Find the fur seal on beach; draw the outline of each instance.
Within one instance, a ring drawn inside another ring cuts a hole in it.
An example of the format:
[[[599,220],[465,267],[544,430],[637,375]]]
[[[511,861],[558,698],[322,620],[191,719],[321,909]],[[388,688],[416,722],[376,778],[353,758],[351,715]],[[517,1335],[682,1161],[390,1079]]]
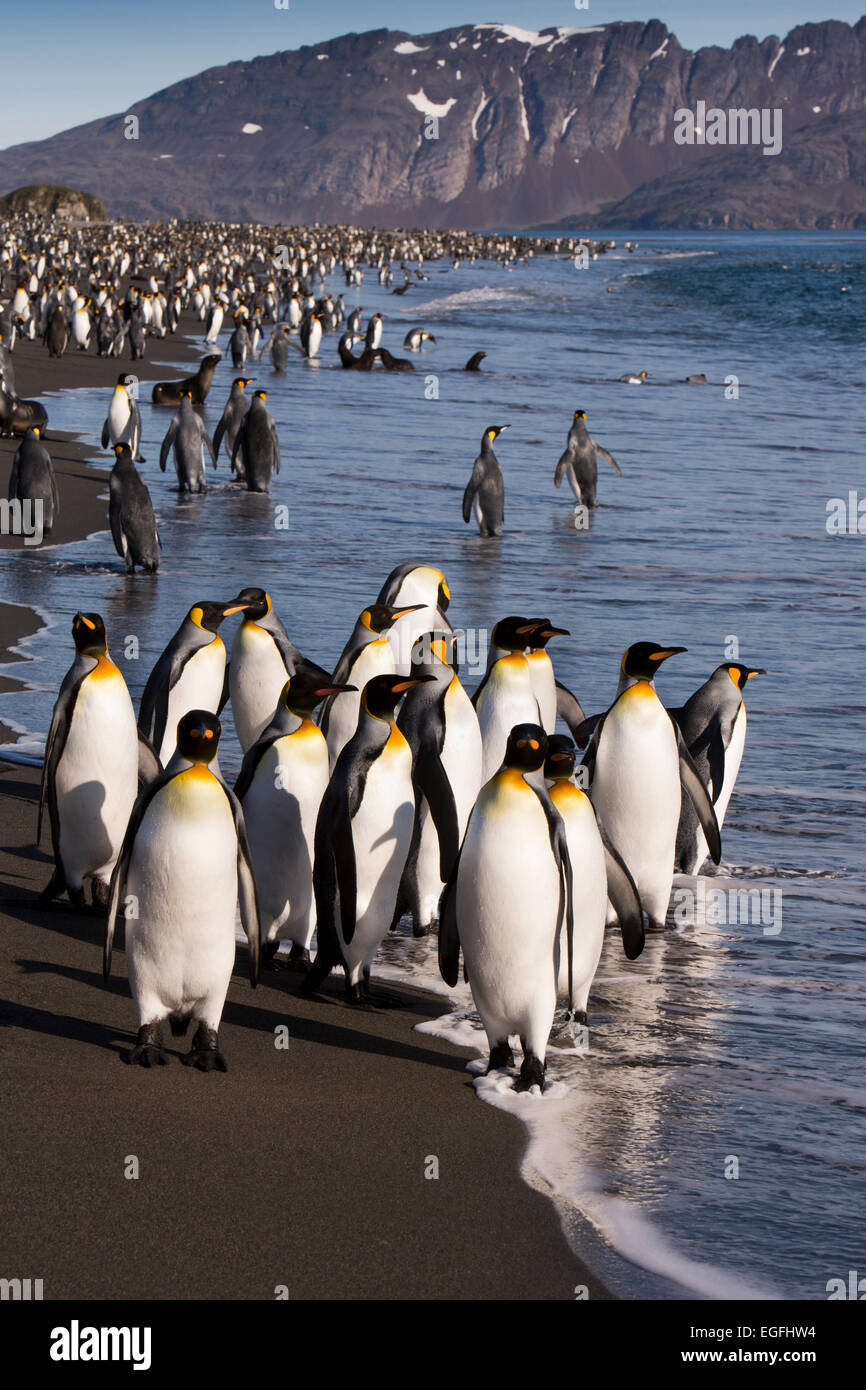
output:
[[[159,567],[159,536],[150,495],[146,485],[136,469],[129,444],[119,443],[114,446],[116,461],[109,479],[109,519],[112,536],[117,553],[125,559],[126,573],[131,574],[137,564],[148,573],[154,573]]]
[[[175,382],[163,382],[155,384],[152,391],[152,401],[156,404],[164,404],[179,405],[184,394],[189,394],[194,405],[203,404],[211,387],[216,366],[222,360],[220,354],[210,354],[203,359],[196,374]]]
[[[7,437],[25,434],[30,427],[37,427],[43,440],[46,436],[48,417],[45,408],[37,400],[27,400],[14,396],[4,389],[0,389],[0,435]]]
[[[485,430],[481,443],[481,451],[475,461],[472,474],[465,490],[462,505],[462,514],[465,524],[470,522],[473,506],[481,537],[501,536],[504,516],[504,483],[500,467],[492,446],[499,434],[511,426],[506,425]]]
[[[198,1025],[184,1063],[206,1071],[227,1069],[217,1040],[222,1012],[235,960],[235,915],[238,904],[249,945],[249,978],[255,988],[260,968],[260,935],[253,868],[240,804],[232,791],[211,770],[221,734],[220,720],[209,711],[194,709],[181,718],[177,733],[177,753],[169,768],[146,789],[135,804],[112,880],[104,940],[103,969],[106,982],[110,975],[115,919],[123,903],[132,896],[137,911],[125,921],[126,950],[131,988],[140,1025],[130,1061],[149,1068],[169,1060],[161,1045],[161,1024],[168,1018],[173,1036],[184,1036],[192,1019]]]
[[[457,863],[443,895],[439,939],[440,971],[449,986],[457,985],[461,946],[471,992],[486,1032],[490,1050],[488,1072],[514,1065],[509,1036],[520,1035],[524,1058],[515,1088],[524,1092],[534,1086],[544,1089],[546,1049],[556,1008],[559,936],[565,924],[569,1006],[573,1006],[571,972],[574,944],[571,867],[565,826],[545,787],[527,781],[527,774],[539,774],[548,752],[548,738],[539,724],[521,723],[509,733],[503,766],[482,788],[471,815]]]

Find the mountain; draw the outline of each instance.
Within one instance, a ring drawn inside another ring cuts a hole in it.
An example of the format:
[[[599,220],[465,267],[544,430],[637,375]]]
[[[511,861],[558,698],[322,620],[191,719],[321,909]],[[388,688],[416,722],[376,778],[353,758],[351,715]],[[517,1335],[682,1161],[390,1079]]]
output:
[[[64,221],[82,222],[91,220],[100,221],[105,220],[105,208],[99,199],[88,193],[54,185],[31,185],[15,189],[0,198],[0,213],[9,216],[21,214],[31,214],[41,216],[54,216]]]
[[[573,226],[866,227],[866,17],[853,26],[834,21],[800,25],[783,39],[742,37],[729,49],[710,47],[689,53],[661,21],[528,31],[497,23],[466,26],[421,36],[378,30],[207,70],[109,117],[43,140],[0,151],[0,191],[36,181],[88,187],[102,200],[110,217],[247,220],[459,227],[522,227],[563,221]],[[783,148],[773,156],[753,146],[677,144],[674,113],[701,101],[709,107],[780,110]]]

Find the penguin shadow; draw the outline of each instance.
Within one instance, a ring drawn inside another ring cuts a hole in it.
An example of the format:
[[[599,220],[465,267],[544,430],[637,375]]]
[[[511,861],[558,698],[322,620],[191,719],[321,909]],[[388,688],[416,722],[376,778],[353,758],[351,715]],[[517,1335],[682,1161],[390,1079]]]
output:
[[[85,944],[97,946],[101,949],[104,936],[105,912],[96,906],[88,906],[82,911],[76,909],[65,900],[56,900],[43,904],[35,891],[30,897],[0,899],[0,911],[8,918],[56,932],[66,939],[71,938]]]
[[[113,1026],[74,1016],[29,1006],[16,1000],[2,999],[0,1003],[0,1026],[6,1026],[89,1044],[115,1053],[128,1061],[136,1040],[130,1033]],[[30,959],[19,959],[15,961],[24,975],[55,974],[75,983],[89,984],[97,979],[93,972]],[[125,981],[118,979],[103,987],[117,996],[125,995]]]

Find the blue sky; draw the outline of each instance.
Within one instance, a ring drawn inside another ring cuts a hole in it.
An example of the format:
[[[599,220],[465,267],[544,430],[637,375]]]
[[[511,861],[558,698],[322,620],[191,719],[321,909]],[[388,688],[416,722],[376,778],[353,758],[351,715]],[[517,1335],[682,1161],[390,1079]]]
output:
[[[866,11],[866,1],[770,0],[589,0],[588,9],[576,10],[574,0],[441,0],[434,4],[392,0],[289,0],[289,10],[276,10],[272,0],[140,0],[122,5],[116,0],[40,0],[27,6],[19,2],[0,9],[0,32],[4,59],[0,81],[0,148],[45,136],[124,109],[152,92],[211,66],[316,42],[348,32],[385,27],[419,34],[460,24],[496,20],[531,29],[657,18],[666,22],[686,48],[715,43],[726,46],[742,34],[783,34],[796,24],[832,18],[854,22]]]

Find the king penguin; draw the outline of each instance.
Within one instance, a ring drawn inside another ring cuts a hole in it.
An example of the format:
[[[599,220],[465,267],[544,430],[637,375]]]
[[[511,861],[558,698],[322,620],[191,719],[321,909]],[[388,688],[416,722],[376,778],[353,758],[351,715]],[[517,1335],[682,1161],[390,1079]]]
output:
[[[128,444],[134,462],[144,462],[140,455],[141,425],[140,411],[136,401],[129,393],[129,389],[134,385],[136,378],[126,373],[121,373],[114,388],[106,419],[104,423],[101,438],[102,448],[106,449],[119,443]]]
[[[619,690],[613,705],[603,715],[590,717],[585,727],[592,737],[583,760],[590,779],[591,793],[598,817],[628,867],[652,927],[664,927],[672,884],[676,840],[684,789],[693,802],[715,862],[719,863],[721,848],[718,826],[712,804],[680,731],[656,693],[653,683],[660,664],[686,649],[642,641],[628,648],[622,657]]]
[[[378,595],[377,602],[403,608],[406,613],[391,626],[389,636],[395,659],[394,670],[403,675],[409,675],[413,648],[418,638],[428,631],[451,631],[451,625],[446,615],[451,596],[447,581],[442,571],[438,567],[407,562],[394,568],[385,581]]]
[[[273,719],[285,683],[307,660],[291,641],[282,623],[275,613],[270,596],[262,588],[245,588],[234,602],[244,605],[244,618],[234,637],[228,674],[231,706],[236,732],[243,751],[250,749]]]
[[[572,963],[573,996],[575,1021],[585,1025],[587,1021],[587,1001],[603,947],[608,897],[617,913],[626,957],[632,961],[642,953],[644,942],[644,928],[640,901],[636,887],[624,862],[608,839],[599,823],[591,800],[573,779],[576,751],[571,739],[561,734],[550,737],[544,771],[551,800],[563,820],[572,868],[574,892],[574,921]],[[560,940],[559,997],[567,997],[568,987],[567,941]]]
[[[739,770],[745,743],[747,720],[743,692],[747,683],[753,676],[767,674],[763,668],[751,668],[735,662],[727,662],[717,668],[708,681],[695,692],[681,709],[669,711],[677,723],[700,775],[712,798],[718,825],[721,830]],[[675,866],[678,872],[696,874],[704,862],[708,852],[706,839],[690,800],[684,799],[678,828]]]
[[[597,507],[597,456],[601,457],[609,463],[617,475],[621,477],[621,470],[614,457],[591,438],[586,427],[586,411],[576,409],[568,436],[566,448],[557,464],[554,477],[554,484],[558,489],[566,477],[577,504],[592,508]]]
[[[251,492],[268,493],[274,474],[280,474],[280,448],[275,422],[266,407],[266,393],[260,390],[253,393],[249,409],[243,417],[238,428],[231,454],[232,466]]]
[[[415,808],[411,748],[395,724],[395,708],[403,694],[418,684],[419,677],[404,678],[394,674],[374,677],[364,688],[357,731],[341,753],[321,804],[315,832],[314,885],[317,925],[317,955],[304,983],[304,990],[317,990],[335,965],[344,965],[347,1002],[358,1005],[386,1002],[385,995],[374,999],[369,992],[369,970],[378,947],[391,926],[413,831]]]
[[[170,451],[174,450],[175,462],[179,491],[206,492],[204,453],[208,454],[214,467],[217,466],[212,444],[203,422],[194,409],[191,391],[186,391],[182,397],[179,408],[173,419],[161,446],[159,464],[161,471],[165,472]]]
[[[216,714],[224,702],[226,679],[226,650],[217,630],[224,618],[245,609],[245,603],[239,599],[227,604],[203,601],[194,605],[156,663],[146,683],[140,706],[138,727],[156,748],[164,767],[175,751],[177,723],[190,709],[207,709]]]
[[[334,685],[328,673],[309,664],[285,683],[271,723],[245,755],[235,792],[242,804],[255,873],[265,960],[273,965],[285,963],[288,969],[305,970],[309,962],[309,949],[315,923],[313,912],[313,866],[315,829],[319,808],[329,780],[329,760],[325,738],[312,721],[312,713],[321,700],[348,687]],[[293,943],[288,959],[277,955],[280,942],[286,938]]]
[[[44,806],[48,805],[55,864],[53,877],[41,896],[46,903],[66,890],[71,902],[79,909],[84,906],[83,880],[90,879],[93,901],[106,905],[109,883],[137,792],[140,766],[139,742],[132,702],[123,677],[108,655],[104,620],[97,613],[77,613],[71,623],[76,656],[60,687],[45,747],[36,844],[41,840]],[[149,771],[152,777],[161,771],[154,756]]]
[[[518,617],[508,617],[496,623],[491,633],[491,646],[504,650],[506,654],[492,663],[473,697],[482,737],[483,751],[482,780],[487,782],[501,766],[511,729],[519,724],[536,724],[540,722],[538,702],[533,686],[531,670],[524,653],[537,630],[537,621]]]
[[[214,458],[218,459],[221,442],[225,439],[226,454],[231,461],[238,431],[245,415],[249,409],[250,403],[244,392],[246,386],[254,379],[239,377],[234,379],[228,400],[213,436]]]
[[[469,821],[461,851],[442,899],[439,941],[440,971],[450,987],[457,983],[462,946],[467,978],[490,1045],[489,1071],[513,1066],[510,1037],[519,1035],[524,1056],[516,1089],[544,1088],[546,1049],[556,1008],[560,933],[565,922],[568,963],[573,953],[572,874],[565,827],[546,790],[528,781],[526,775],[538,773],[544,765],[549,741],[538,723],[518,724],[509,734],[503,767],[483,786]]]
[[[161,1025],[168,1017],[173,1036],[185,1035],[191,1019],[198,1025],[184,1063],[205,1071],[226,1069],[217,1034],[235,958],[235,916],[238,903],[249,946],[249,976],[254,988],[259,978],[260,936],[253,869],[241,807],[233,792],[211,771],[221,732],[220,720],[208,710],[188,710],[178,725],[176,755],[164,773],[146,788],[135,804],[112,879],[104,945],[104,978],[109,979],[116,915],[123,904],[134,902],[136,911],[125,913],[126,951],[130,983],[140,1026],[130,1061],[149,1068],[169,1060],[161,1045]]]
[[[118,554],[124,557],[127,575],[133,573],[136,564],[151,574],[158,570],[160,540],[149,491],[135,467],[129,444],[119,443],[114,446],[116,461],[109,479],[109,519],[112,536]]]
[[[490,427],[484,433],[481,444],[481,451],[475,461],[470,479],[464,492],[462,514],[465,524],[471,520],[473,505],[480,535],[484,537],[501,536],[504,517],[504,483],[500,467],[492,446],[499,434],[511,426]]]
[[[376,603],[363,610],[334,670],[333,678],[335,686],[349,686],[349,691],[329,698],[322,709],[320,727],[327,740],[332,769],[343,748],[356,731],[361,701],[361,691],[374,676],[394,673],[396,666],[394,653],[388,634],[394,623],[423,606],[397,607],[384,603]]]

